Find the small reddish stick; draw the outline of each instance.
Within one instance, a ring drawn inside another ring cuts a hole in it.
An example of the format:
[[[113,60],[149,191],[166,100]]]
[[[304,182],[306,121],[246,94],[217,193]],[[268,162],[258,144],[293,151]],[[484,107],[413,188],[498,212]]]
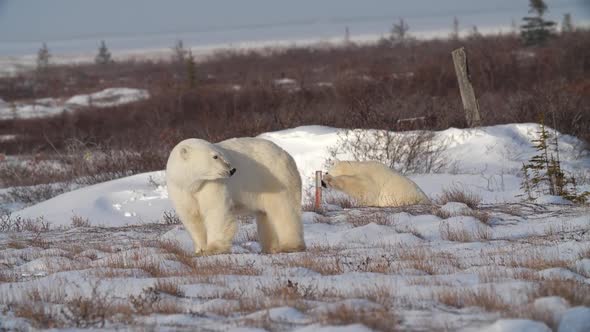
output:
[[[315,185],[315,204],[314,206],[316,211],[319,211],[321,207],[322,195],[322,171],[316,171],[315,174],[315,180],[316,178]]]

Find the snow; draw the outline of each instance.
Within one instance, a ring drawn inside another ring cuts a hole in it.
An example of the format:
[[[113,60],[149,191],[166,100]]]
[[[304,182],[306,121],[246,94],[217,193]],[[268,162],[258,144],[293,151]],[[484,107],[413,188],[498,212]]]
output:
[[[547,317],[555,325],[570,331],[587,323],[588,311],[570,298],[571,292],[541,295],[538,291],[541,282],[563,283],[561,287],[581,292],[590,284],[590,210],[585,206],[556,204],[554,200],[542,204],[521,201],[519,166],[536,152],[528,143],[536,128],[535,124],[515,124],[464,130],[453,129],[437,132],[438,137],[450,145],[447,155],[461,166],[438,174],[409,174],[433,200],[447,187],[461,187],[482,197],[482,202],[473,209],[461,202],[393,208],[343,208],[333,204],[319,212],[305,211],[302,215],[307,252],[264,255],[257,241],[255,221],[241,217],[231,254],[203,257],[194,257],[192,240],[182,225],[165,225],[163,215],[174,211],[167,195],[164,171],[140,174],[79,189],[15,212],[14,216],[49,221],[53,229],[38,233],[29,231],[0,233],[0,329],[30,324],[13,316],[7,304],[30,300],[31,289],[36,289],[44,296],[57,289],[63,298],[91,297],[93,288],[117,304],[128,304],[130,297],[145,296],[149,289],[161,282],[178,283],[178,296],[162,292],[156,294],[158,303],[176,303],[177,309],[134,316],[125,322],[114,318],[105,326],[114,330],[130,328],[130,320],[138,328],[155,325],[163,329],[257,330],[336,331],[368,331],[375,321],[361,315],[379,317],[400,330],[549,331],[545,323],[520,318]],[[329,147],[338,142],[339,129],[320,126],[307,126],[259,135],[276,143],[294,156],[306,189],[312,186],[314,171],[323,170]],[[562,161],[568,170],[581,172],[589,170],[590,158],[584,155],[576,157],[576,139],[562,135]],[[73,216],[87,217],[92,227],[71,227]],[[480,151],[482,142],[487,142],[487,152],[474,159],[472,151]],[[58,300],[45,305],[53,310],[62,310]],[[498,308],[485,305],[488,298],[499,303]],[[343,308],[347,310],[344,317],[337,315]],[[580,186],[588,191],[588,183]]]
[[[558,332],[579,332],[590,331],[590,308],[586,307],[574,307],[564,312],[561,320],[558,327]]]
[[[53,98],[43,98],[30,101],[18,101],[11,103],[4,102],[0,99],[0,120],[6,120],[15,118],[22,119],[45,117],[58,115],[64,112],[70,112],[85,107],[111,107],[131,103],[149,98],[149,92],[141,89],[123,88],[110,88],[90,94],[77,95],[65,100]]]
[[[550,332],[551,330],[544,323],[527,320],[516,319],[510,320],[499,320],[490,326],[479,331],[484,332],[513,332],[517,331],[522,332]]]
[[[553,296],[547,297],[538,298],[534,300],[533,305],[535,312],[541,316],[549,316],[555,322],[559,322],[565,312],[569,309],[570,305],[566,300],[561,297],[557,296]]]
[[[343,326],[335,326],[323,327],[315,324],[307,327],[295,330],[294,332],[317,332],[315,331],[322,332],[368,332],[372,331],[372,330],[360,324],[354,324]]]
[[[535,204],[553,204],[570,205],[573,203],[572,202],[560,196],[547,195],[543,195],[533,200]]]
[[[449,142],[450,149],[446,157],[458,161],[462,165],[470,165],[470,169],[458,174],[417,174],[409,176],[432,198],[438,197],[445,188],[456,187],[475,192],[482,197],[482,204],[513,203],[521,201],[519,196],[524,194],[520,188],[520,179],[516,173],[510,175],[508,171],[516,172],[526,160],[535,153],[529,142],[537,125],[533,124],[514,124],[472,129],[450,129],[436,133],[442,141]],[[93,225],[118,226],[138,224],[160,220],[165,211],[174,211],[167,197],[163,170],[103,183],[66,193],[18,212],[23,218],[36,218],[41,216],[55,225],[70,225],[72,216],[83,216],[88,218]],[[310,190],[314,182],[315,171],[324,169],[325,160],[329,156],[328,149],[338,142],[338,129],[319,126],[309,126],[262,134],[259,137],[271,140],[289,152],[295,160],[302,178],[305,190]],[[589,172],[590,156],[574,158],[575,139],[563,135],[560,146],[564,169]],[[464,214],[470,210],[458,211],[466,208],[462,203],[452,202],[440,208],[453,216],[460,212]],[[488,144],[488,153],[477,158],[472,157],[473,151],[481,150],[482,136]],[[494,149],[519,151],[519,157],[500,158],[500,153]],[[557,200],[552,199],[542,204],[556,204]],[[491,144],[496,137],[502,144]],[[583,190],[589,190],[590,186],[579,186]],[[351,158],[342,154],[341,159]],[[511,135],[510,139],[503,136],[504,134]],[[154,181],[160,185],[153,186]]]
[[[449,202],[444,205],[440,207],[440,210],[447,213],[452,216],[462,215],[462,214],[471,212],[472,210],[465,203],[455,202]]]
[[[126,88],[109,88],[98,92],[86,95],[77,95],[72,97],[65,102],[66,105],[76,107],[87,107],[91,106],[96,107],[110,107],[130,103],[149,98],[149,94],[146,90]]]

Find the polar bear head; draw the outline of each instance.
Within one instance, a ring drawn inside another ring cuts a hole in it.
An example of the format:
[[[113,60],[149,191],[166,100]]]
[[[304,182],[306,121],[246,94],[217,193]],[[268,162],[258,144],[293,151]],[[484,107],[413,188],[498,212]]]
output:
[[[349,187],[347,184],[350,180],[356,177],[358,171],[353,162],[349,161],[336,161],[330,169],[323,175],[322,180],[322,186],[326,188],[333,188],[338,190],[345,191]]]
[[[175,146],[171,152],[167,162],[166,175],[168,180],[180,187],[193,187],[197,184],[206,181],[223,179],[231,177],[236,171],[222,149],[204,140],[198,139],[186,139]]]

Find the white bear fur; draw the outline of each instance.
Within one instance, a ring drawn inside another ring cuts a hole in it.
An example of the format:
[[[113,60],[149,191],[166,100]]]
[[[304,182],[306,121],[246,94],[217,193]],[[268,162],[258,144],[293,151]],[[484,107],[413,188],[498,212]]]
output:
[[[364,206],[387,207],[392,207],[416,204],[430,204],[430,200],[418,186],[418,185],[411,180],[381,163],[373,161],[337,161],[322,178],[325,186],[345,193],[355,200],[359,204]]]
[[[166,175],[168,193],[179,217],[192,237],[196,253],[205,255],[230,252],[233,239],[237,229],[236,215],[252,215],[256,217],[259,240],[264,253],[301,251],[305,249],[301,216],[301,179],[293,158],[277,145],[267,140],[254,138],[234,138],[215,144],[199,139],[188,139],[181,142],[171,151],[167,164]],[[230,172],[232,168],[236,169],[233,177]]]

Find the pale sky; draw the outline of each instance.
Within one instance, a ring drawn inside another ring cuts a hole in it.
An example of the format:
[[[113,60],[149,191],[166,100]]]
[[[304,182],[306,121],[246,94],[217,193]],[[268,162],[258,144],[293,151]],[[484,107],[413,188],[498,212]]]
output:
[[[0,42],[12,43],[7,52],[16,44],[28,43],[53,42],[76,39],[89,40],[144,37],[155,35],[172,35],[186,33],[198,33],[200,40],[207,42],[239,39],[237,31],[245,38],[264,37],[280,38],[281,34],[310,34],[340,30],[345,26],[350,26],[352,33],[383,32],[374,30],[386,30],[391,23],[399,18],[405,18],[413,30],[444,28],[450,25],[454,16],[469,26],[480,22],[484,25],[509,25],[512,19],[518,20],[527,13],[528,0],[289,0],[91,0],[0,0]],[[548,0],[549,15],[556,15],[554,19],[560,21],[563,13],[570,12],[575,20],[589,20],[589,0]]]

